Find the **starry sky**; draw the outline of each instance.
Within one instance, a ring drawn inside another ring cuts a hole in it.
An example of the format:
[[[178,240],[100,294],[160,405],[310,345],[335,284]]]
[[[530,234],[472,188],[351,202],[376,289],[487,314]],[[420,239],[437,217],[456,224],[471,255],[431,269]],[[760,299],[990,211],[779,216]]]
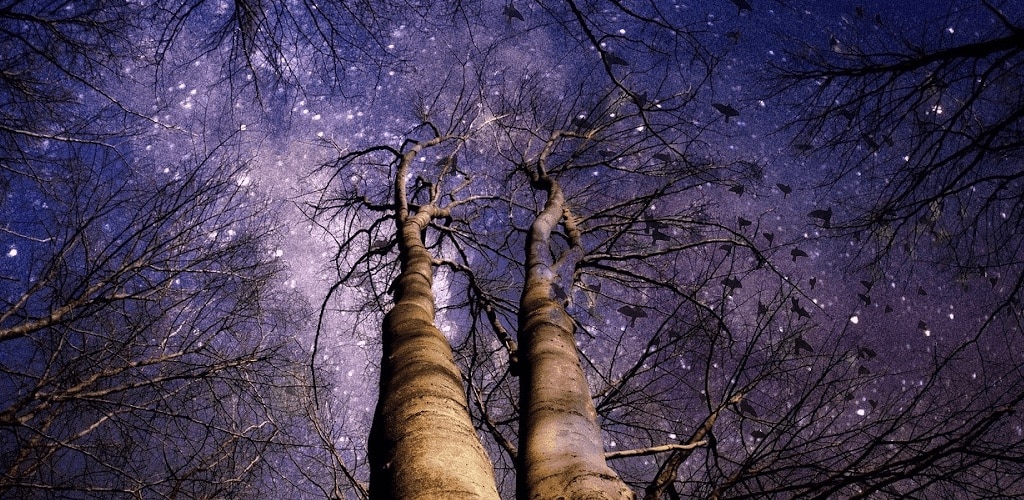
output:
[[[429,178],[441,160],[457,154],[462,172],[444,184],[450,190],[472,177],[472,189],[486,199],[464,213],[460,231],[477,234],[464,263],[475,265],[482,284],[499,304],[515,303],[522,271],[514,262],[537,198],[511,172],[517,159],[536,157],[543,133],[557,127],[586,127],[605,116],[625,115],[623,129],[599,145],[557,151],[560,161],[582,165],[566,169],[566,188],[579,190],[578,205],[597,227],[601,209],[651,187],[657,176],[637,177],[644,169],[685,158],[694,165],[714,165],[714,173],[629,216],[689,218],[712,243],[634,265],[653,276],[674,276],[688,287],[690,306],[664,306],[671,293],[620,283],[596,264],[563,281],[563,292],[580,327],[580,346],[607,424],[608,451],[654,445],[688,437],[710,403],[742,385],[750,366],[784,366],[773,357],[793,350],[810,371],[827,368],[849,387],[832,389],[835,423],[870,428],[915,400],[925,409],[940,405],[915,396],[923,386],[955,401],[997,385],[1020,384],[1022,354],[1006,347],[1020,341],[1020,237],[1009,235],[1004,261],[963,273],[934,237],[897,235],[895,248],[883,251],[878,233],[855,226],[909,146],[901,141],[842,149],[825,147],[832,129],[805,131],[794,127],[818,81],[783,85],[779,73],[800,68],[802,58],[820,52],[838,60],[859,50],[967,44],[1001,30],[1001,20],[979,2],[809,2],[774,0],[638,3],[636,16],[656,16],[676,31],[647,25],[602,2],[580,2],[578,12],[592,23],[582,30],[574,11],[559,2],[488,1],[458,9],[446,4],[381,8],[379,16],[353,19],[339,9],[320,12],[337,22],[318,24],[316,10],[269,8],[270,22],[249,38],[231,30],[229,3],[200,3],[173,29],[147,29],[135,49],[160,61],[151,65],[119,60],[84,99],[100,118],[124,110],[145,127],[130,148],[134,164],[179,176],[164,160],[188,158],[228,143],[245,168],[231,175],[275,223],[273,257],[289,269],[280,287],[305,305],[313,320],[298,337],[331,387],[329,406],[339,446],[349,461],[361,455],[374,406],[379,323],[395,248],[363,262],[359,256],[391,241],[394,227],[373,223],[373,212],[315,210],[323,200],[362,195],[386,204],[391,166],[371,154],[345,165],[337,160],[354,151],[424,137],[423,117],[473,135],[460,149],[431,149],[417,162],[417,174]],[[458,360],[481,365],[467,371],[497,416],[507,416],[512,389],[502,345],[475,309],[464,307],[467,280],[457,272],[440,268],[437,276],[438,325],[458,349]],[[721,453],[765,453],[769,419],[782,416],[811,380],[787,373],[763,384],[722,425]],[[30,246],[17,237],[25,229],[7,223],[0,271],[7,287],[29,266]],[[663,405],[627,412],[619,382],[627,376],[656,389]],[[633,220],[632,240],[659,250],[692,237],[682,223],[666,225],[665,241],[650,241],[653,225]],[[694,340],[678,332],[699,330],[701,309],[725,316],[730,340]],[[959,252],[983,247],[1008,226],[996,224],[955,236]],[[38,202],[7,184],[6,219]],[[623,464],[623,477],[639,483],[652,470],[650,458]],[[1010,0],[989,2],[1019,26],[1024,22],[1023,7]],[[357,262],[381,271],[335,287]],[[1020,209],[1010,197],[992,217],[1012,220]],[[515,332],[515,311],[499,307],[499,323]],[[764,268],[755,255],[725,240],[754,245],[770,265]],[[332,33],[329,47],[297,33]],[[687,478],[711,477],[698,463],[682,474]],[[492,132],[486,124],[508,122],[523,130]],[[634,113],[640,94],[650,107],[649,118]],[[439,252],[456,261],[455,247],[438,244]],[[1020,418],[1008,428],[1021,440]],[[763,352],[751,346],[779,342]],[[655,421],[671,410],[679,417]]]

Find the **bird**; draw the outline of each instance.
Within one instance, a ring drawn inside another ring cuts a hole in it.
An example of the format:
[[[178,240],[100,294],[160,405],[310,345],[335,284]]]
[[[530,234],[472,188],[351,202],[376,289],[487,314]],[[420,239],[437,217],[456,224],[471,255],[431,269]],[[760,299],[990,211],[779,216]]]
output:
[[[744,398],[739,404],[739,409],[741,414],[748,415],[752,417],[757,418],[758,414],[750,403]]]
[[[792,187],[786,184],[781,183],[777,183],[777,186],[782,193],[784,194],[784,198],[787,198],[788,196],[792,191]]]
[[[893,306],[887,304],[885,307],[884,312],[888,314],[889,313],[891,313],[895,310],[891,307]]]
[[[797,258],[800,257],[808,257],[808,254],[802,250],[798,248],[795,248],[791,250],[792,262],[796,262]]]
[[[858,357],[862,359],[873,359],[877,354],[873,349],[866,347],[860,347],[858,350]]]
[[[923,330],[928,330],[928,326],[926,322],[923,320],[919,320],[918,327],[918,329]]]
[[[795,298],[791,298],[792,307],[791,310],[796,313],[799,317],[810,318],[810,316],[806,309],[799,305],[799,299]]]
[[[725,116],[725,120],[728,124],[730,118],[739,116],[739,111],[727,104],[719,103],[712,103],[712,106],[718,111]]]
[[[774,234],[770,232],[765,232],[764,231],[763,236],[768,242],[770,246],[771,244],[772,246],[774,238]]]
[[[758,301],[757,308],[757,312],[758,316],[761,316],[768,313],[768,307],[760,301]]]
[[[519,10],[515,8],[513,4],[510,3],[504,7],[503,11],[503,15],[507,17],[510,22],[513,19],[517,19],[521,21],[525,21],[524,17]]]
[[[870,292],[874,284],[872,281],[865,280],[861,280],[860,283],[866,288],[866,292]]]
[[[647,317],[647,313],[640,307],[626,305],[619,308],[618,312],[631,319],[629,326],[631,327],[635,326],[635,323],[638,318],[642,318]]]
[[[821,220],[823,223],[823,227],[827,229],[831,227],[831,221],[833,214],[832,208],[830,207],[827,209],[817,209],[810,212],[808,214],[810,217]]]
[[[730,31],[726,33],[726,37],[734,44],[739,42],[741,37],[741,32],[737,30],[735,31]]]
[[[871,300],[870,296],[866,294],[858,293],[857,296],[863,301],[865,306],[867,306],[871,304]]]
[[[795,340],[795,351],[798,356],[801,350],[804,350],[812,354],[814,351],[811,345],[804,339],[799,335]]]
[[[816,285],[817,281],[818,280],[814,277],[813,277],[809,279],[809,281],[810,289],[813,290]]]
[[[926,290],[924,288],[919,286],[918,291],[918,295],[923,296],[927,296],[928,294]]]
[[[604,53],[605,59],[609,65],[627,66],[630,64],[626,60],[612,53]]]
[[[745,10],[752,12],[752,7],[750,3],[746,0],[731,0],[738,8],[738,14],[741,14]]]
[[[858,375],[868,375],[872,372],[868,368],[862,365],[858,368]]]
[[[809,151],[814,148],[811,144],[807,143],[801,143],[794,145],[795,149],[796,149],[801,152],[805,152]]]
[[[729,188],[729,191],[735,193],[739,196],[743,196],[741,195],[745,192],[745,188],[744,186],[740,184],[736,184]]]
[[[654,229],[652,233],[652,242],[663,241],[667,242],[671,241],[671,237],[667,234],[663,232],[658,229]]]
[[[730,292],[738,288],[742,288],[742,284],[740,280],[736,278],[730,276],[723,279],[721,283],[726,287],[730,289]]]
[[[672,157],[670,154],[661,152],[663,153],[657,153],[653,155],[653,158],[660,161],[667,162],[671,161]]]
[[[749,226],[752,225],[752,221],[744,218],[745,217],[739,216],[737,220],[738,225],[741,229]]]
[[[724,250],[727,255],[730,254],[733,248],[733,244],[722,244],[720,247],[721,250]]]
[[[764,440],[767,436],[767,434],[761,431],[757,430],[753,430],[750,434],[753,439],[758,440]]]
[[[874,139],[871,135],[864,133],[866,134],[862,134],[862,138],[863,138],[868,147],[871,152],[875,152],[880,149],[880,145]]]

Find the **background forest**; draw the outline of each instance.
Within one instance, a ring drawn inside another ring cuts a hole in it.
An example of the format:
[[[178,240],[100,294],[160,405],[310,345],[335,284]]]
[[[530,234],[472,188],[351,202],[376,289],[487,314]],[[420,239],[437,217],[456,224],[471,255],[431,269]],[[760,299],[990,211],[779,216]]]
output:
[[[0,498],[744,498],[968,498],[1024,495],[1024,357],[1022,332],[1024,181],[1024,5],[1010,0],[951,2],[662,1],[636,0],[338,1],[0,2]]]

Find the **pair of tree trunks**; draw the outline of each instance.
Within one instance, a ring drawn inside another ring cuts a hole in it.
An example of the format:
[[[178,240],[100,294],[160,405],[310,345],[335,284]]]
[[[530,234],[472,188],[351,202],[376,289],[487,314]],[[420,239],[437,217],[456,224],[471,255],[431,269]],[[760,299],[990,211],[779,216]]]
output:
[[[403,186],[397,188],[401,272],[396,280],[394,306],[384,319],[380,395],[369,440],[371,471],[370,495],[374,498],[498,498],[492,465],[476,434],[469,412],[462,378],[447,340],[434,323],[435,306],[432,289],[433,259],[423,243],[423,234],[431,219],[444,216],[447,212],[430,203],[410,216]],[[557,498],[632,499],[635,495],[606,464],[596,413],[575,345],[573,321],[552,295],[555,265],[544,261],[551,233],[563,218],[564,198],[556,182],[547,179],[538,184],[548,191],[548,201],[532,225],[527,244],[527,276],[520,306],[520,339],[522,343],[521,414],[517,489],[519,498]],[[403,167],[410,163],[414,153],[403,158]]]

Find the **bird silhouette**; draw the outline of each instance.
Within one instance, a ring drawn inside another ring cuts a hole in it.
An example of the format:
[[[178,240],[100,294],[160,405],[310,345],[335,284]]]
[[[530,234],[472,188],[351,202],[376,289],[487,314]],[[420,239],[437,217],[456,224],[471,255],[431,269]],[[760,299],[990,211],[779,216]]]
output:
[[[750,3],[746,0],[731,0],[738,8],[738,14],[741,14],[745,10],[752,12],[752,7]]]
[[[797,258],[800,257],[808,257],[808,254],[802,250],[798,248],[795,248],[791,250],[792,262],[796,262]]]
[[[786,184],[781,183],[777,183],[777,186],[779,189],[784,195],[784,199],[789,197],[788,196],[792,191],[792,187]]]
[[[809,281],[810,289],[813,290],[816,285],[817,281],[818,280],[814,277],[813,277],[809,279]]]
[[[866,288],[866,292],[870,292],[874,284],[872,281],[865,280],[861,280],[860,283]]]
[[[662,153],[654,153],[653,158],[660,161],[667,162],[671,161],[672,157],[670,154],[661,152]]]
[[[630,64],[626,60],[612,53],[604,53],[605,59],[609,65],[627,66]]]
[[[741,37],[741,32],[737,30],[735,31],[730,31],[726,33],[726,37],[734,44],[739,42]]]
[[[865,306],[867,306],[871,304],[871,299],[869,295],[858,293],[857,296],[863,301]]]
[[[667,242],[671,241],[671,237],[667,234],[663,232],[658,229],[654,229],[652,233],[652,242],[663,241]]]
[[[892,306],[887,304],[885,307],[884,312],[888,314],[889,313],[891,313],[895,310],[891,307]]]
[[[804,339],[799,335],[795,340],[795,351],[798,356],[801,350],[805,350],[809,353],[813,353],[815,351],[810,344]]]
[[[807,215],[813,218],[821,220],[825,229],[830,228],[831,220],[833,216],[833,212],[831,207],[823,210],[821,209],[817,209],[812,211]]]
[[[929,295],[928,294],[926,290],[922,287],[919,286],[918,291],[918,295],[925,296]]]
[[[806,309],[799,305],[799,299],[795,298],[791,298],[792,308],[790,309],[794,312],[800,317],[806,318],[810,319],[810,316]]]
[[[640,307],[626,305],[619,308],[618,312],[631,319],[629,326],[631,327],[635,326],[635,323],[638,318],[642,318],[647,317],[647,313]]]
[[[759,416],[751,404],[744,398],[739,404],[739,409],[741,414],[747,415],[756,418]]]
[[[730,276],[723,279],[721,283],[726,287],[730,289],[729,291],[730,293],[734,290],[738,288],[742,288],[742,284],[740,280],[736,278]]]
[[[878,354],[870,348],[866,347],[859,347],[858,350],[858,358],[863,359],[873,359]]]
[[[724,250],[727,255],[730,254],[733,248],[733,244],[722,244],[720,247],[721,250]]]
[[[503,11],[503,15],[507,17],[510,22],[513,19],[517,19],[521,21],[525,21],[524,17],[519,10],[515,8],[513,4],[510,3],[504,7]]]
[[[768,313],[768,307],[760,301],[758,301],[757,308],[757,312],[758,316],[761,316]]]
[[[739,111],[727,104],[719,103],[712,103],[712,106],[718,111],[725,116],[726,123],[728,123],[730,118],[739,116]]]
[[[742,229],[751,225],[752,225],[752,221],[744,218],[741,216],[737,218],[737,220],[738,226]]]
[[[728,191],[735,193],[739,196],[742,196],[745,191],[745,187],[744,186],[740,184],[733,185],[735,186],[730,187]]]
[[[771,244],[772,246],[774,238],[774,234],[770,232],[765,232],[764,231],[763,236],[768,242],[770,246]]]
[[[862,365],[858,368],[858,375],[865,376],[863,375],[868,375],[872,372],[868,368]]]

